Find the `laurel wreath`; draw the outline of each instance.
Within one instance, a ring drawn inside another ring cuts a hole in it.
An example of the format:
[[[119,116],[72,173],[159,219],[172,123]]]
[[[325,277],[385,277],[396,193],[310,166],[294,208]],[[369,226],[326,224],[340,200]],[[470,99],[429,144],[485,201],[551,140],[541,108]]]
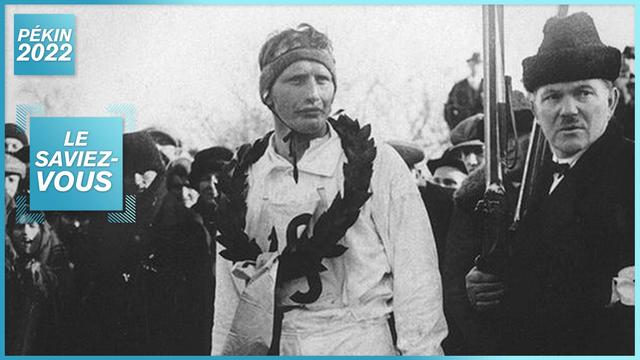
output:
[[[339,135],[347,161],[343,166],[344,180],[343,196],[338,192],[329,208],[319,217],[313,229],[313,233],[310,238],[305,231],[299,240],[293,244],[288,243],[279,258],[280,262],[278,281],[286,281],[305,276],[315,275],[327,269],[321,264],[322,258],[334,258],[342,255],[348,248],[338,243],[357,219],[361,208],[372,194],[369,190],[376,150],[374,141],[371,137],[371,125],[361,127],[358,121],[343,114],[336,120],[329,118],[329,123]],[[226,248],[219,253],[222,257],[233,262],[249,260],[255,261],[262,251],[254,239],[250,239],[244,230],[247,207],[246,200],[248,189],[247,179],[249,167],[259,160],[266,151],[272,131],[252,144],[245,144],[239,149],[235,158],[227,165],[218,180],[219,193],[217,213],[219,221],[219,233],[215,240]]]

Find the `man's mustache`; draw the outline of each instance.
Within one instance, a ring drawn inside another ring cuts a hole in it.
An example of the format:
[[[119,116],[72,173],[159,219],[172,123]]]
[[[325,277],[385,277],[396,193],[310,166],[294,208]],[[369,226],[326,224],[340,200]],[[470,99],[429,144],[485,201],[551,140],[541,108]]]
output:
[[[577,116],[562,116],[561,118],[560,127],[561,129],[570,128],[585,128],[584,124],[581,119]]]

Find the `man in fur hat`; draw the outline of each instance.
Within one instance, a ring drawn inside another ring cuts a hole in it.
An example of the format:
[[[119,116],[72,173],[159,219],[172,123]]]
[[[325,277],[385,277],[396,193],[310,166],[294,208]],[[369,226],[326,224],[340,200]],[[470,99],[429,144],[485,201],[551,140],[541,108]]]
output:
[[[624,139],[612,118],[618,99],[618,91],[612,84],[619,74],[621,56],[619,51],[602,43],[591,17],[585,13],[577,13],[565,18],[556,17],[548,20],[544,28],[544,38],[537,54],[523,60],[524,83],[533,103],[533,111],[551,148],[551,155],[543,164],[533,192],[529,207],[512,239],[508,271],[503,274],[483,273],[471,264],[464,281],[469,307],[465,310],[468,317],[487,322],[475,323],[477,334],[502,331],[502,337],[480,351],[496,353],[541,354],[633,354],[634,222],[634,166],[633,143]],[[474,233],[467,233],[468,243],[473,244]]]
[[[219,180],[219,256],[216,262],[216,298],[212,354],[351,355],[442,354],[440,344],[447,331],[443,313],[436,251],[428,218],[411,174],[397,153],[387,145],[370,139],[370,129],[342,114],[335,121],[330,115],[337,84],[335,63],[329,38],[309,25],[279,32],[268,39],[260,52],[260,97],[273,114],[275,131],[252,145],[242,146],[228,171]],[[389,319],[393,316],[396,321],[392,329]]]

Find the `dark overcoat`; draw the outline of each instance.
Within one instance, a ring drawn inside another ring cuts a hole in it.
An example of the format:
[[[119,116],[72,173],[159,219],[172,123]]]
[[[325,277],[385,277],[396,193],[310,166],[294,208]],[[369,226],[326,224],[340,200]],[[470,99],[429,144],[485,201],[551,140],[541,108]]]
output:
[[[513,254],[507,280],[508,290],[505,304],[509,309],[509,317],[511,321],[512,353],[559,354],[633,354],[633,308],[618,304],[611,307],[612,280],[622,268],[634,265],[634,143],[624,138],[613,121],[604,134],[585,152],[549,195],[552,178],[548,165],[544,167],[528,213],[524,218],[513,244]]]
[[[612,280],[621,268],[634,265],[634,156],[633,143],[623,138],[612,121],[603,136],[586,151],[549,196],[549,190],[553,176],[547,163],[543,167],[528,211],[510,243],[511,248],[510,267],[505,276],[506,293],[503,303],[495,312],[478,313],[469,306],[464,285],[464,276],[473,266],[473,259],[479,252],[479,233],[470,212],[473,204],[482,194],[484,186],[462,187],[463,192],[458,194],[447,245],[446,269],[444,274],[445,300],[454,309],[455,319],[465,334],[466,353],[553,354],[633,354],[633,308],[619,304],[611,305]]]
[[[448,99],[444,109],[445,119],[451,130],[461,121],[470,116],[483,112],[483,103],[481,94],[482,90],[482,83],[477,90],[470,85],[467,78],[456,83],[452,88],[448,96]]]

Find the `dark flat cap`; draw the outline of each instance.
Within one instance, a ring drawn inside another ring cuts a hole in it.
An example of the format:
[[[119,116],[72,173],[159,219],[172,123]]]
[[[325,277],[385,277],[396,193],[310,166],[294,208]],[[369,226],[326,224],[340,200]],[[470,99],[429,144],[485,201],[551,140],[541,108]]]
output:
[[[445,166],[453,167],[459,170],[465,174],[467,174],[467,170],[465,165],[463,161],[459,157],[455,155],[454,151],[451,150],[454,148],[449,148],[444,152],[440,158],[434,159],[427,161],[427,166],[432,175],[433,175],[438,168]]]

